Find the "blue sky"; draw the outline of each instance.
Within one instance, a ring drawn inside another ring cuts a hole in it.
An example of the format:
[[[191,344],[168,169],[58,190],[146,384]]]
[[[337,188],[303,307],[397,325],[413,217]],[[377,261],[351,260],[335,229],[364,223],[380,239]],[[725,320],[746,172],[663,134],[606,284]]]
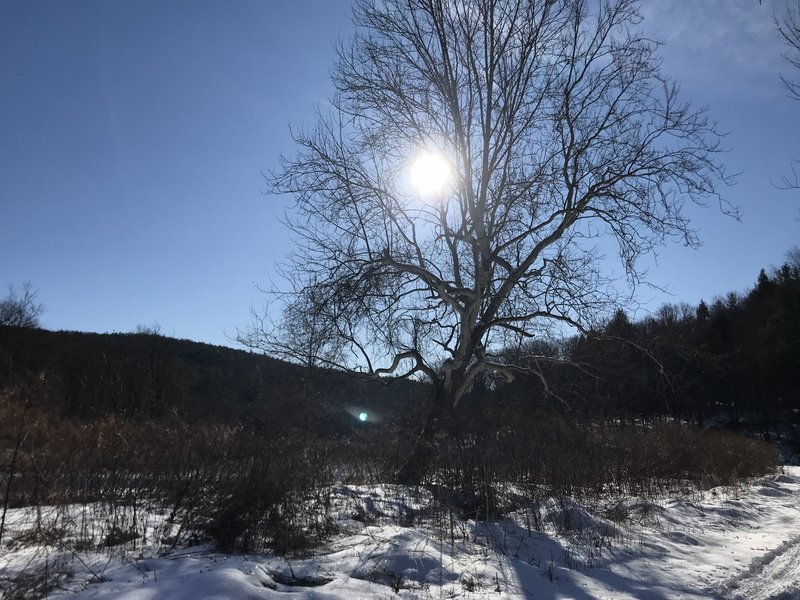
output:
[[[348,0],[240,1],[99,0],[15,2],[0,0],[0,287],[31,281],[47,308],[42,325],[52,329],[123,332],[158,321],[167,335],[221,344],[248,322],[250,306],[262,303],[256,284],[266,285],[272,268],[288,248],[289,236],[278,220],[289,199],[263,196],[262,171],[275,167],[280,154],[293,152],[288,126],[313,122],[314,105],[329,96],[333,42],[351,31]],[[664,71],[681,81],[684,98],[708,108],[728,135],[725,162],[741,176],[725,195],[743,210],[740,224],[712,209],[691,211],[705,245],[699,250],[668,246],[650,268],[651,281],[671,290],[671,295],[645,289],[642,296],[651,309],[666,301],[695,302],[752,285],[760,267],[781,263],[785,251],[800,241],[800,192],[783,192],[770,185],[789,169],[791,157],[800,158],[800,104],[787,99],[779,84],[782,48],[773,31],[771,4],[748,0],[647,0],[644,4],[645,28],[663,42]]]

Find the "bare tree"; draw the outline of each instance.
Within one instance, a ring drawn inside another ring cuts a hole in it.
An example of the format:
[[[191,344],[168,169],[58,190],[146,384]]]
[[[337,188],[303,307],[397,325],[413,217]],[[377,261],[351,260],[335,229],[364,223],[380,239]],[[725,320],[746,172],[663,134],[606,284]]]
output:
[[[137,334],[143,335],[158,336],[163,336],[162,327],[158,320],[154,320],[151,325],[137,324],[134,331]]]
[[[23,284],[21,295],[18,296],[13,286],[9,286],[9,293],[4,299],[0,300],[0,326],[35,328],[39,326],[39,318],[44,311],[44,306],[36,300],[37,291],[33,289],[30,283],[27,282]]]
[[[659,73],[658,46],[641,32],[637,1],[628,0],[357,0],[353,14],[358,30],[351,42],[340,44],[332,77],[337,93],[312,130],[293,133],[299,152],[268,177],[274,192],[294,195],[296,204],[286,217],[297,243],[282,271],[291,288],[279,297],[285,319],[251,331],[244,341],[285,357],[364,372],[374,376],[425,377],[435,385],[432,420],[455,408],[480,374],[490,372],[509,379],[554,358],[506,352],[510,348],[535,348],[531,341],[557,331],[581,331],[619,307],[620,285],[611,275],[598,247],[606,239],[615,240],[627,281],[632,287],[644,280],[636,260],[671,239],[694,247],[698,242],[683,205],[714,200],[729,210],[716,191],[727,176],[716,158],[720,141],[713,121],[679,99],[677,85]],[[444,158],[451,172],[447,183],[438,193],[423,195],[409,183],[410,164],[425,151]]]

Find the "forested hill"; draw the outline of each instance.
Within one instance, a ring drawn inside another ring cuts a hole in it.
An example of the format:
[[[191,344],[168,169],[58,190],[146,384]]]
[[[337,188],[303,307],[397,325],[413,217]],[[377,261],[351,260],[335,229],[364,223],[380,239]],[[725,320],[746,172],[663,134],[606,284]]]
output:
[[[537,341],[507,353],[506,359],[515,363],[536,362],[537,376],[521,376],[511,383],[489,377],[478,380],[473,390],[460,404],[452,422],[479,431],[498,431],[509,421],[556,413],[576,422],[677,419],[702,425],[724,422],[758,426],[767,438],[777,423],[800,425],[800,256],[792,256],[787,264],[754,277],[754,287],[743,294],[732,293],[694,305],[667,305],[646,318],[633,320],[621,310],[595,332],[557,342]],[[257,431],[284,433],[297,429],[326,436],[344,434],[359,426],[358,415],[366,411],[369,422],[403,428],[426,410],[427,386],[410,381],[364,382],[342,372],[307,368],[253,353],[150,334],[99,334],[48,331],[34,328],[0,327],[0,390],[33,377],[39,378],[37,399],[67,416],[86,420],[111,415],[123,418],[161,419],[175,416],[184,420],[239,424]]]
[[[591,421],[606,419],[681,419],[704,425],[723,422],[759,426],[767,438],[776,423],[800,422],[800,253],[789,262],[771,271],[762,270],[754,280],[755,286],[744,294],[732,293],[696,305],[682,304],[665,305],[653,315],[635,321],[621,310],[595,332],[557,344],[543,344],[529,349],[528,353],[560,358],[561,367],[552,361],[542,363],[541,369],[551,392],[549,405],[568,405],[572,411]],[[521,388],[534,389],[532,396],[546,402],[541,383],[536,377],[519,380],[503,391],[515,397]]]
[[[34,377],[41,380],[37,401],[49,404],[65,416],[89,419],[112,414],[125,418],[161,419],[176,416],[186,420],[238,424],[258,430],[287,432],[293,429],[317,429],[319,434],[329,435],[349,431],[360,411],[367,411],[370,419],[401,410],[410,412],[420,385],[400,380],[388,385],[377,382],[363,382],[343,373],[320,369],[311,369],[249,352],[150,334],[102,334],[71,332],[57,332],[27,328],[0,327],[0,389]]]

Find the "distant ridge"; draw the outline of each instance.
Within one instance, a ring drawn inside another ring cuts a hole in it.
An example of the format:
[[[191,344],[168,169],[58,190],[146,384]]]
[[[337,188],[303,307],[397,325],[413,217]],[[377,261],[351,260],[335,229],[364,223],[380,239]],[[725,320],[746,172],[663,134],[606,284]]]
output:
[[[256,429],[312,429],[322,436],[344,434],[354,426],[366,426],[358,417],[362,411],[368,414],[368,424],[411,409],[410,404],[420,400],[426,392],[425,385],[407,381],[396,381],[389,384],[365,381],[345,372],[305,367],[242,350],[144,333],[117,333],[107,334],[0,327],[0,389],[33,376],[43,375],[45,392],[38,401],[49,404],[66,416],[89,419],[110,415],[148,419],[180,418],[190,421],[218,422]]]

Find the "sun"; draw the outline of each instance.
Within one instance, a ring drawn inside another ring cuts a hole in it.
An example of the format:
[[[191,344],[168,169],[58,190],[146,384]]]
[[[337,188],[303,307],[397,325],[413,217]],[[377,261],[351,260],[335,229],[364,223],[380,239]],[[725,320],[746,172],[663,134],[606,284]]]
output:
[[[438,154],[426,151],[417,156],[411,167],[410,174],[412,183],[416,187],[420,194],[425,196],[434,195],[442,191],[450,177],[450,166],[444,157]]]

